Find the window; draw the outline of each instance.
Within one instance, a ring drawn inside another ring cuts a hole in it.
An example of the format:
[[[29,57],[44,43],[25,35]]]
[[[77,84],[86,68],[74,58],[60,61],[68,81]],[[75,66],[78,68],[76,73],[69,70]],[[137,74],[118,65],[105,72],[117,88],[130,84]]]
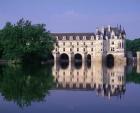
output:
[[[77,42],[77,45],[79,45],[79,42]]]
[[[83,48],[83,51],[85,51],[85,48]]]
[[[91,42],[91,45],[93,45],[93,42]]]
[[[56,47],[56,51],[57,53],[57,49]]]
[[[79,48],[77,48],[77,51],[79,51]]]
[[[72,51],[72,48],[70,48],[70,51]]]
[[[70,40],[73,40],[73,36],[70,36]]]
[[[63,42],[63,46],[65,46],[65,42]]]
[[[76,40],[79,40],[79,36],[76,36]]]
[[[72,42],[70,42],[70,45],[72,45]]]
[[[111,51],[114,51],[114,48],[112,46]]]
[[[112,79],[112,83],[114,83],[114,79]]]
[[[77,72],[77,75],[79,75],[79,72]]]
[[[85,41],[84,44],[85,46]]]
[[[114,45],[114,41],[112,41],[112,45]]]
[[[63,40],[66,40],[66,36],[63,36]]]
[[[65,51],[65,48],[63,48],[63,51]]]
[[[91,48],[91,51],[93,51],[93,48]]]

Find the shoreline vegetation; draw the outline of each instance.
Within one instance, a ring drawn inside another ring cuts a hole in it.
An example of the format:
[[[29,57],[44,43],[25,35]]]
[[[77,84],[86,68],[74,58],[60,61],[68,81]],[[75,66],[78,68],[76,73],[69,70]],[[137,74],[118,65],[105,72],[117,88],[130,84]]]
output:
[[[55,39],[51,36],[49,31],[46,29],[46,25],[44,24],[32,24],[32,22],[28,20],[24,20],[22,17],[17,23],[13,24],[11,22],[7,22],[3,28],[1,29],[0,30],[0,62],[3,63],[13,64],[26,63],[38,63],[42,61],[47,61],[47,60],[51,54],[52,51],[54,47],[53,46],[55,42]]]

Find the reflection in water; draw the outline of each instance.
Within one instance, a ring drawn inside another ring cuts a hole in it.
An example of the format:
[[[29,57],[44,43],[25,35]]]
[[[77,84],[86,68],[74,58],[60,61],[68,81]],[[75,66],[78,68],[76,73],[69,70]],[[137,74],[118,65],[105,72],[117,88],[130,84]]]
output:
[[[129,65],[127,67],[128,72],[127,70],[127,74],[126,81],[129,82],[137,84],[140,84],[140,73],[138,71],[138,67],[134,65],[135,66]]]
[[[114,58],[112,54],[108,54],[110,55],[107,55],[106,61],[106,65],[109,69],[110,68],[114,67]]]
[[[46,94],[50,93],[48,91],[52,86],[53,82],[53,78],[51,74],[51,68],[49,67],[45,67],[33,66],[21,66],[17,65],[19,66],[14,66],[8,67],[10,66],[3,67],[1,68],[0,79],[0,92],[4,99],[8,101],[12,101],[18,105],[18,106],[23,108],[24,107],[31,105],[32,102],[38,102],[43,101],[46,95]]]
[[[53,73],[57,86],[58,89],[79,89],[92,90],[96,90],[98,95],[106,96],[110,97],[111,96],[120,95],[124,94],[125,90],[125,69],[124,65],[114,65],[111,69],[106,67],[107,66],[103,66],[102,63],[91,63],[90,66],[86,66],[90,64],[87,63],[82,65],[78,69],[72,65],[74,64],[72,63],[70,63],[68,67],[65,70],[60,67],[56,62],[53,68]]]
[[[80,62],[74,62],[74,65],[75,69],[80,69],[82,66],[82,61],[78,61]]]
[[[101,63],[92,62],[87,62],[80,64],[75,64],[70,62],[67,64],[65,63],[61,64],[55,63],[53,67],[40,66],[32,65],[33,66],[25,65],[16,66],[8,67],[10,66],[0,67],[0,92],[4,100],[16,103],[18,106],[22,108],[30,105],[35,102],[45,101],[44,100],[44,99],[49,92],[50,89],[54,86],[54,82],[55,82],[55,86],[54,88],[58,90],[60,89],[77,90],[95,90],[96,93],[97,91],[97,95],[106,96],[110,97],[113,96],[119,96],[121,97],[125,92],[125,88],[126,82],[131,82],[135,83],[140,84],[140,74],[136,73],[136,68],[132,68],[132,65],[128,65],[126,69],[124,65],[117,65],[115,64],[113,68],[108,68]],[[129,70],[130,71],[125,71],[125,70]],[[127,76],[124,75],[127,74]]]

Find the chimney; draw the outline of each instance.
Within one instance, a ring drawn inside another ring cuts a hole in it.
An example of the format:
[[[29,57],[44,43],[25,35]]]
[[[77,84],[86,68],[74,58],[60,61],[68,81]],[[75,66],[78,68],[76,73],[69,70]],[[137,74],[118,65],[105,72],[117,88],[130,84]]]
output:
[[[96,28],[96,33],[98,33],[99,32],[99,28],[97,26]]]
[[[101,31],[104,35],[104,25],[101,30]]]

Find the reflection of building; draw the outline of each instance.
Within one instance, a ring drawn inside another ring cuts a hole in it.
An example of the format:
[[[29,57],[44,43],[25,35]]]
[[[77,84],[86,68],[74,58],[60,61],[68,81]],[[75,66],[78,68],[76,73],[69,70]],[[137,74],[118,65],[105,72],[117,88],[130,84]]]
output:
[[[104,66],[102,66],[102,63],[92,63],[91,66],[88,66],[84,64],[79,68],[78,69],[74,68],[73,64],[70,63],[66,69],[62,69],[59,65],[55,64],[53,68],[53,74],[57,85],[56,87],[61,89],[71,89],[92,90],[96,90],[99,95],[106,96],[120,95],[121,94],[125,91],[125,70],[124,66],[119,65],[118,67],[117,64],[114,68],[110,69],[109,69]]]
[[[57,59],[62,55],[66,55],[69,59],[69,61],[71,61],[75,55],[80,54],[83,60],[89,56],[90,57],[92,61],[100,61],[110,54],[114,56],[115,60],[122,63],[124,61],[125,63],[125,39],[126,37],[125,30],[120,27],[115,27],[107,26],[109,27],[104,27],[101,29],[96,29],[96,33],[95,34],[93,33],[52,33],[52,34],[56,39],[57,43],[55,44],[55,48],[53,52],[54,58]]]

